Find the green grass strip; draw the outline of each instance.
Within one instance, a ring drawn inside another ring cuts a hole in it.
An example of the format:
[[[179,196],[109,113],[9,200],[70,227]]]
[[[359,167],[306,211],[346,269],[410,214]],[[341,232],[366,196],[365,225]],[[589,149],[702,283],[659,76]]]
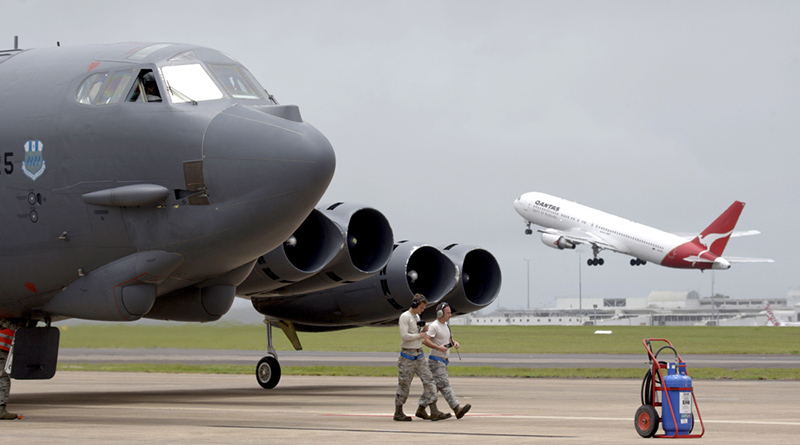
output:
[[[549,353],[624,353],[645,354],[642,338],[664,338],[671,341],[680,354],[800,354],[800,328],[748,327],[686,327],[612,326],[608,327],[574,326],[452,326],[454,337],[462,344],[461,353],[517,353],[526,354]],[[61,348],[162,348],[240,350],[264,350],[266,345],[264,325],[200,324],[196,323],[152,325],[119,323],[105,324],[61,325]],[[397,352],[399,345],[399,335],[396,327],[373,328],[369,327],[322,333],[298,333],[305,351]],[[278,350],[292,350],[291,345],[279,329],[274,329],[274,347]],[[612,335],[595,335],[597,329],[613,331]]]

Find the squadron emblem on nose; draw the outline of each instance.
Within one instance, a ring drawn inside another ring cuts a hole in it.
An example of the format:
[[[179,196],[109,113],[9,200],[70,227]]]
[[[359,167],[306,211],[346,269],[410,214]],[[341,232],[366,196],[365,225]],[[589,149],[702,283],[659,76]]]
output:
[[[22,162],[22,169],[26,176],[35,181],[38,177],[42,175],[46,167],[43,155],[43,143],[39,140],[29,140],[24,145],[24,159]]]

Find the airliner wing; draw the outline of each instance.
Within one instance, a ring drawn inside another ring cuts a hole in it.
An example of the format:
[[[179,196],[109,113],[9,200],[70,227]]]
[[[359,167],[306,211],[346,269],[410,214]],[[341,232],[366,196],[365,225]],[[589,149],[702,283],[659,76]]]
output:
[[[579,230],[562,231],[553,229],[544,229],[538,231],[542,233],[547,233],[563,237],[566,240],[574,244],[589,244],[593,246],[597,246],[600,249],[623,253],[618,247],[608,243],[606,240],[590,232]]]

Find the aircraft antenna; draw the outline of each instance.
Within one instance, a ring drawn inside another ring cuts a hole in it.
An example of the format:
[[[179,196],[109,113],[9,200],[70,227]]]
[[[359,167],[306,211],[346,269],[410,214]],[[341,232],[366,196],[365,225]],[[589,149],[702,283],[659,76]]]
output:
[[[14,48],[15,50],[19,49],[18,42],[19,44],[19,38],[18,36],[14,36]]]

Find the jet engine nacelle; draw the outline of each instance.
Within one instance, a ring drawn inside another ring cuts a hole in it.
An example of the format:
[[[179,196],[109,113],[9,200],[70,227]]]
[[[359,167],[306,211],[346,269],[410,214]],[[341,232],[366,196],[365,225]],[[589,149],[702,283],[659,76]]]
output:
[[[451,244],[441,249],[456,265],[460,271],[459,278],[455,287],[441,301],[449,303],[453,316],[470,313],[481,309],[491,304],[498,297],[501,285],[501,271],[498,263],[492,254],[485,250],[475,246],[456,244]],[[422,316],[426,320],[431,321],[436,318],[436,304],[430,304]]]
[[[237,289],[237,293],[242,296],[251,296],[269,292],[298,282],[319,273],[324,267],[328,266],[344,247],[346,236],[344,229],[318,210],[314,209],[287,241],[277,248],[258,258],[256,265],[252,272]]]
[[[328,206],[317,207],[318,211],[338,225],[346,236],[344,244],[335,257],[319,272],[299,282],[275,290],[275,295],[296,295],[319,291],[359,281],[378,273],[387,263],[392,254],[393,234],[390,224],[382,213],[372,208],[356,204],[344,203],[339,202]]]
[[[292,296],[253,298],[253,306],[261,313],[274,318],[293,322],[298,330],[317,330],[321,327],[330,328],[345,328],[371,324],[396,318],[409,307],[414,294],[421,293],[433,304],[439,301],[453,289],[457,281],[457,268],[450,259],[434,246],[410,242],[400,242],[396,246],[387,265],[378,274],[361,281],[322,291]]]
[[[575,249],[577,245],[567,240],[562,236],[550,233],[543,233],[541,238],[543,243],[548,246],[552,248],[561,250],[566,249]]]

